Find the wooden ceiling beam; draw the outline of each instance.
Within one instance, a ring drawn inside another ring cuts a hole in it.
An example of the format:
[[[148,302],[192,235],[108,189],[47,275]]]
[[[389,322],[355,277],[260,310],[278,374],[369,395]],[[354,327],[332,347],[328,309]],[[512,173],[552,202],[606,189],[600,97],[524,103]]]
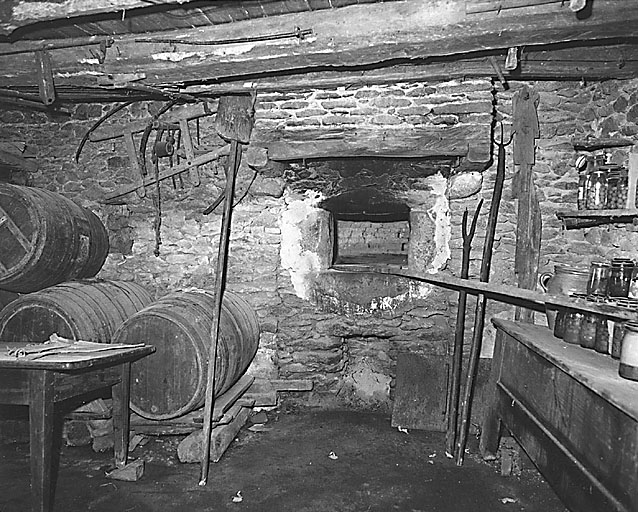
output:
[[[41,0],[4,0],[0,9],[0,35],[8,35],[18,28],[39,22],[52,21],[80,16],[122,12],[138,8],[149,8],[149,0],[64,0],[57,2],[47,2],[45,9]],[[162,0],[162,4],[183,4],[189,0]]]
[[[408,82],[421,82],[483,77],[498,78],[488,56],[468,59],[458,59],[420,64],[397,65],[365,70],[302,72],[293,74],[224,81],[216,83],[195,84],[174,90],[193,95],[217,96],[256,90],[263,92],[280,92],[301,90],[328,89],[339,87],[357,87]],[[569,49],[536,51],[527,49],[521,54],[519,67],[512,72],[504,72],[505,80],[582,80],[631,79],[638,76],[638,45],[614,45],[602,47],[578,47]],[[93,82],[70,76],[56,78],[58,99],[64,102],[75,103],[93,100],[107,102],[137,98],[137,91],[120,88],[107,87],[103,88],[96,87]],[[36,98],[39,91],[36,84],[24,86],[22,81],[17,78],[6,81],[5,87],[11,87]],[[499,62],[504,62],[505,54],[496,57]],[[0,97],[6,96],[0,88]],[[183,73],[188,76],[188,68]]]
[[[566,66],[546,53],[532,51],[537,45],[589,43],[634,37],[638,19],[638,3],[625,4],[619,9],[619,1],[597,0],[590,18],[580,19],[565,6],[555,3],[525,9],[522,17],[517,9],[508,9],[508,15],[491,12],[466,15],[463,1],[437,2],[435,8],[426,2],[410,0],[406,2],[381,3],[249,20],[208,28],[162,34],[162,38],[180,38],[191,41],[209,41],[276,33],[287,27],[313,28],[314,36],[305,40],[277,40],[243,44],[196,46],[167,43],[138,43],[135,36],[119,39],[108,49],[104,63],[100,63],[93,48],[66,48],[50,52],[56,86],[125,88],[130,79],[143,86],[186,88],[196,86],[225,87],[225,82],[244,81],[278,75],[270,81],[285,83],[287,79],[278,76],[323,72],[326,80],[340,80],[329,71],[348,72],[344,80],[353,80],[363,67],[387,68],[398,62],[426,62],[430,64],[416,67],[405,66],[401,72],[450,78],[449,73],[468,76],[494,76],[493,67],[482,57],[469,60],[472,56],[503,52],[514,45],[524,49],[519,77],[529,76],[567,78],[628,77],[635,68],[635,50],[628,44],[629,57],[618,52],[618,58],[589,61],[589,49],[581,50],[581,56],[572,53],[570,66]],[[13,45],[0,45],[0,87],[35,86],[37,82],[33,55],[1,55],[25,46],[17,43]],[[446,58],[456,62],[440,62]],[[376,71],[365,72],[374,77]]]

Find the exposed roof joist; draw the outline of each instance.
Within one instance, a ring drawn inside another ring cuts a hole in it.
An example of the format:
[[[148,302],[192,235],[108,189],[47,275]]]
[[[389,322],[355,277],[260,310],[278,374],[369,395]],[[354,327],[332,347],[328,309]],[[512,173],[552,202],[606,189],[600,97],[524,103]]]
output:
[[[403,81],[503,75],[507,79],[560,79],[627,78],[636,76],[638,39],[635,28],[638,24],[638,3],[613,0],[597,0],[586,16],[571,11],[565,2],[546,0],[509,0],[510,9],[468,13],[468,6],[480,3],[460,0],[438,1],[408,0],[401,2],[377,3],[259,18],[222,25],[144,35],[144,44],[137,35],[118,37],[99,60],[95,46],[65,48],[49,51],[55,84],[60,91],[82,89],[85,93],[101,88],[111,96],[131,97],[145,88],[147,93],[167,91],[195,94],[221,94],[249,88],[274,89],[351,85],[359,83],[381,83],[385,80]],[[0,47],[0,88],[10,88],[24,92],[37,90],[38,84],[33,57],[5,53],[37,48],[37,43],[24,41]],[[295,38],[221,45],[191,45],[186,43],[228,39],[280,33],[284,28],[312,28],[313,36],[300,40]],[[511,73],[501,68],[508,48],[518,47],[519,64]],[[482,0],[482,4],[495,3],[491,0]]]

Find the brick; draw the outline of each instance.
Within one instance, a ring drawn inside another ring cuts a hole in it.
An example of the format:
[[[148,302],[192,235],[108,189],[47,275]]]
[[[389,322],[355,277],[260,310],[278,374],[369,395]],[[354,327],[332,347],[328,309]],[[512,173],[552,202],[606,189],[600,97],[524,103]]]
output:
[[[372,123],[382,125],[396,125],[402,123],[402,119],[398,116],[386,114],[381,114],[374,116],[371,120]]]
[[[296,117],[300,118],[305,117],[312,117],[325,115],[327,112],[326,110],[317,108],[306,108],[308,109],[297,110],[299,111],[295,112]]]
[[[354,97],[358,99],[365,99],[374,98],[378,97],[379,94],[377,90],[367,89],[363,89],[365,90],[360,90],[356,92]]]
[[[399,107],[408,107],[411,103],[409,99],[403,98],[389,97],[385,96],[383,97],[379,97],[372,100],[371,103],[373,105],[380,108]]]
[[[280,105],[280,108],[285,109],[302,109],[308,107],[309,103],[306,101],[297,100],[293,101],[289,101],[285,102]]]
[[[428,96],[432,95],[436,93],[436,88],[427,86],[420,86],[407,92],[406,95],[410,97],[421,97]]]
[[[315,92],[314,99],[318,100],[329,99],[341,98],[343,96],[337,92],[329,91],[321,91],[316,93]]]
[[[333,125],[356,124],[360,124],[364,122],[364,118],[360,116],[342,115],[329,115],[324,117],[321,121],[323,125]]]
[[[289,112],[283,112],[279,110],[273,110],[269,111],[259,111],[255,112],[255,119],[286,119],[292,117],[292,114]]]
[[[490,102],[480,101],[478,102],[452,103],[442,104],[432,108],[432,113],[439,115],[444,114],[458,114],[463,113],[486,112],[492,112],[492,105]]]
[[[302,119],[291,119],[286,122],[286,126],[294,127],[309,126],[317,126],[321,124],[321,121],[317,118],[306,118]]]
[[[431,123],[435,125],[453,125],[458,124],[458,117],[453,115],[443,115],[441,116],[437,116],[430,119]]]
[[[352,98],[341,98],[338,99],[322,101],[321,104],[322,107],[329,110],[333,109],[344,108],[353,108],[357,106],[357,102]]]

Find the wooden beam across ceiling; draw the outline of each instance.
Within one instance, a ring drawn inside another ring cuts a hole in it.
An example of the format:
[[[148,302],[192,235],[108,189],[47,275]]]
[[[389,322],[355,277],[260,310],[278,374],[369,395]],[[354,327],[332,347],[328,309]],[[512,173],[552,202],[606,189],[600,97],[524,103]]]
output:
[[[51,1],[45,3],[39,0],[5,0],[0,3],[0,34],[7,35],[20,27],[26,26],[34,23],[59,20],[75,17],[117,12],[124,12],[132,9],[149,7],[149,0],[64,0],[55,2]],[[162,4],[183,4],[189,0],[162,0]]]
[[[268,17],[212,27],[150,35],[144,39],[171,40],[167,42],[140,43],[138,35],[118,38],[108,50],[102,64],[96,56],[94,47],[64,48],[50,52],[55,86],[126,88],[130,80],[141,86],[185,88],[189,90],[222,87],[227,81],[251,83],[255,78],[270,83],[300,80],[304,73],[322,73],[326,81],[338,80],[337,73],[346,72],[345,80],[353,80],[367,68],[378,68],[364,73],[372,76],[394,70],[400,73],[450,77],[447,73],[466,76],[494,76],[493,64],[485,59],[485,54],[506,52],[509,47],[522,47],[520,71],[510,75],[576,79],[598,74],[611,77],[631,76],[636,67],[635,28],[638,23],[638,3],[615,0],[597,0],[589,16],[584,18],[571,11],[561,2],[467,15],[465,0],[434,1],[408,0],[404,2],[357,5],[336,9]],[[17,50],[38,49],[37,43],[0,44],[0,88],[38,86],[33,55],[7,55]],[[204,42],[277,33],[293,27],[312,28],[313,36],[302,40],[289,39],[222,45],[191,45],[186,42]],[[599,60],[592,60],[586,45],[605,42],[613,44],[611,60],[604,49],[596,50]],[[581,55],[577,48],[551,52],[551,45],[581,45]],[[397,66],[397,63],[418,63],[418,66]],[[617,40],[628,40],[632,44],[618,45]]]

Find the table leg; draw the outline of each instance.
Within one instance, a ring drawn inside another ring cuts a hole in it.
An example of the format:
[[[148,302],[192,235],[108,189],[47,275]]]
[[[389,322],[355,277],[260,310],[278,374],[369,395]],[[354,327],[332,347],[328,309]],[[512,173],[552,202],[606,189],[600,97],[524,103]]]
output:
[[[52,465],[53,461],[54,406],[54,375],[52,371],[30,371],[29,407],[30,427],[30,459],[32,502],[34,511],[47,512],[52,509],[54,492],[53,473]]]
[[[130,375],[131,363],[125,363],[119,366],[121,378],[119,382],[112,387],[113,422],[114,434],[114,449],[115,465],[118,467],[124,467],[127,461],[128,451],[130,420],[129,404],[130,396]]]

